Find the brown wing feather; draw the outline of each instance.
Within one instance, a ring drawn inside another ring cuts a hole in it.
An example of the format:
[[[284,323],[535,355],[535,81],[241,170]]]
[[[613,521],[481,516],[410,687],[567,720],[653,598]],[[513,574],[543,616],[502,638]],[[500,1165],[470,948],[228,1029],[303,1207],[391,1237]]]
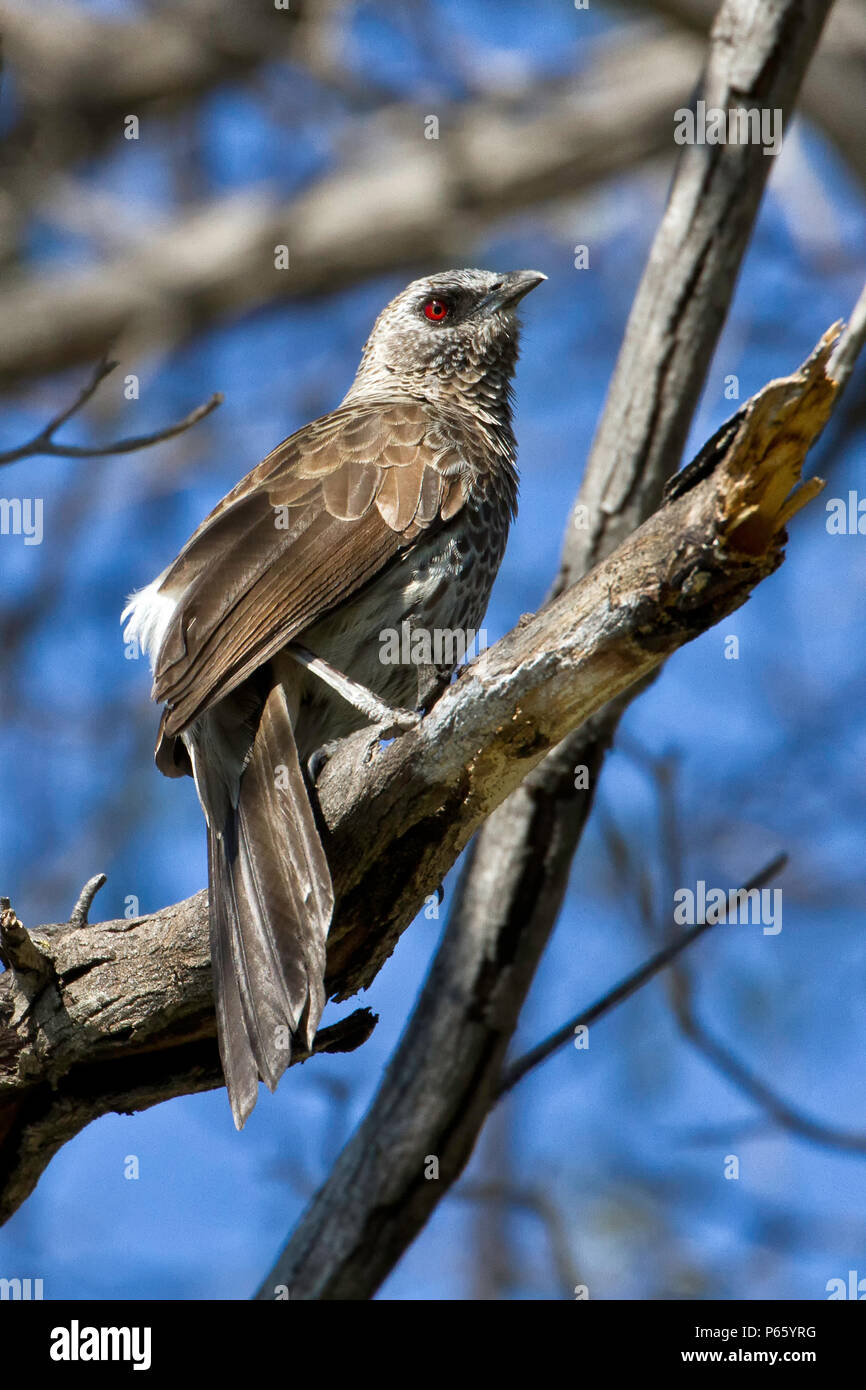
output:
[[[330,515],[340,520],[357,520],[369,510],[382,482],[382,471],[376,465],[361,463],[350,468],[341,467],[322,479],[323,503]]]
[[[160,587],[180,599],[159,651],[154,681],[154,698],[169,705],[163,734],[173,736],[235,687],[291,639],[379,573],[421,533],[442,524],[443,514],[456,515],[470,478],[458,441],[422,401],[409,400],[343,408],[303,429],[279,446],[215,508],[184,548]]]

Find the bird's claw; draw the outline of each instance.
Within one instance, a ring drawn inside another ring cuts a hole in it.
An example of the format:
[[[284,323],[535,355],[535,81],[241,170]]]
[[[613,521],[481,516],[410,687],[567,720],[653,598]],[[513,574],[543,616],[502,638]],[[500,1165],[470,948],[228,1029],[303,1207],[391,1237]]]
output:
[[[398,737],[416,727],[420,724],[423,716],[421,712],[413,710],[392,709],[387,720],[373,727],[363,758],[365,764],[371,761],[375,748],[381,743]]]
[[[379,737],[383,739],[396,737],[400,734],[417,727],[420,723],[423,717],[422,713],[418,710],[398,709],[391,711],[390,720],[379,726],[380,730]]]
[[[307,772],[312,785],[316,786],[322,771],[339,745],[339,741],[335,740],[322,746],[314,751],[307,760]]]

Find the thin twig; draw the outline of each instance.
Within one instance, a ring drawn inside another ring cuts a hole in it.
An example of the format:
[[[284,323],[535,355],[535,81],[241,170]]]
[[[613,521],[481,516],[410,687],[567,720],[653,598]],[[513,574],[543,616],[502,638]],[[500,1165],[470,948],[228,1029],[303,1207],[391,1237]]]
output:
[[[866,1134],[842,1130],[819,1122],[793,1107],[746,1067],[725,1045],[711,1035],[689,1010],[680,1017],[680,1026],[701,1054],[729,1081],[764,1110],[776,1124],[808,1141],[825,1147],[861,1154],[866,1153]]]
[[[801,1138],[828,1148],[855,1153],[866,1153],[866,1134],[848,1131],[826,1125],[793,1107],[742,1062],[725,1044],[709,1033],[695,1012],[693,981],[686,960],[680,960],[672,970],[670,977],[671,998],[674,1015],[681,1032],[713,1067],[765,1112],[771,1121]],[[678,831],[677,802],[670,761],[655,760],[651,768],[658,790],[668,882],[682,882],[682,855]],[[652,926],[651,917],[646,913],[645,918],[648,927]]]
[[[81,891],[69,919],[69,925],[73,927],[83,927],[88,925],[88,915],[90,907],[97,893],[108,879],[105,873],[99,873],[88,880]]]
[[[170,439],[187,430],[214,411],[224,400],[222,393],[216,393],[178,422],[147,434],[120,439],[101,446],[61,444],[54,440],[54,434],[92,398],[100,385],[119,365],[116,361],[103,358],[94,369],[90,379],[80,391],[72,404],[52,418],[39,433],[26,443],[7,451],[0,451],[0,466],[12,463],[26,457],[45,456],[80,458],[105,456],[136,451]]]
[[[500,1099],[530,1072],[572,1038],[576,1028],[594,1023],[634,993],[675,959],[716,924],[715,920],[698,924],[667,947],[657,953],[614,988],[504,1070],[502,1079],[496,1093],[496,1100]],[[744,885],[747,892],[762,887],[782,870],[787,862],[787,855],[780,854]]]

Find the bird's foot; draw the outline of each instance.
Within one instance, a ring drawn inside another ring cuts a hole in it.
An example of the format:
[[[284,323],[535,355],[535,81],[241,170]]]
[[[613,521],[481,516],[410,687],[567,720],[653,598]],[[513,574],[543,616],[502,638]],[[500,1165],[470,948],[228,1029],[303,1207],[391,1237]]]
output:
[[[367,730],[368,738],[362,760],[365,764],[371,761],[375,749],[382,743],[398,737],[419,725],[423,716],[421,711],[384,707],[385,717]],[[312,785],[315,786],[324,768],[344,740],[339,739],[330,742],[315,750],[307,760],[307,772]]]
[[[423,717],[421,711],[396,708],[388,711],[387,718],[373,726],[370,732],[363,758],[365,764],[370,762],[377,747],[384,742],[397,738],[420,724]]]
[[[434,665],[421,663],[417,668],[417,707],[428,713],[450,683],[451,675],[450,668],[438,667]]]
[[[424,716],[421,711],[396,708],[389,711],[388,718],[376,725],[377,733],[380,740],[390,739],[417,727]]]
[[[306,766],[309,779],[312,785],[316,786],[319,778],[324,768],[339,746],[341,740],[333,740],[317,749],[308,757]]]

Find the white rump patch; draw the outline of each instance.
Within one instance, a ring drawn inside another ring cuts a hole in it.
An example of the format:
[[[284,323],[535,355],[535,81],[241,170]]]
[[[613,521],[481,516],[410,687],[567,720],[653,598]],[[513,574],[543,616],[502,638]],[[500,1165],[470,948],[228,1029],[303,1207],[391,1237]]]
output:
[[[125,642],[137,641],[140,647],[148,656],[152,670],[155,666],[159,651],[172,617],[177,607],[177,599],[159,589],[163,576],[159,575],[152,583],[130,595],[127,605],[121,616],[121,622],[125,623],[123,638]]]

